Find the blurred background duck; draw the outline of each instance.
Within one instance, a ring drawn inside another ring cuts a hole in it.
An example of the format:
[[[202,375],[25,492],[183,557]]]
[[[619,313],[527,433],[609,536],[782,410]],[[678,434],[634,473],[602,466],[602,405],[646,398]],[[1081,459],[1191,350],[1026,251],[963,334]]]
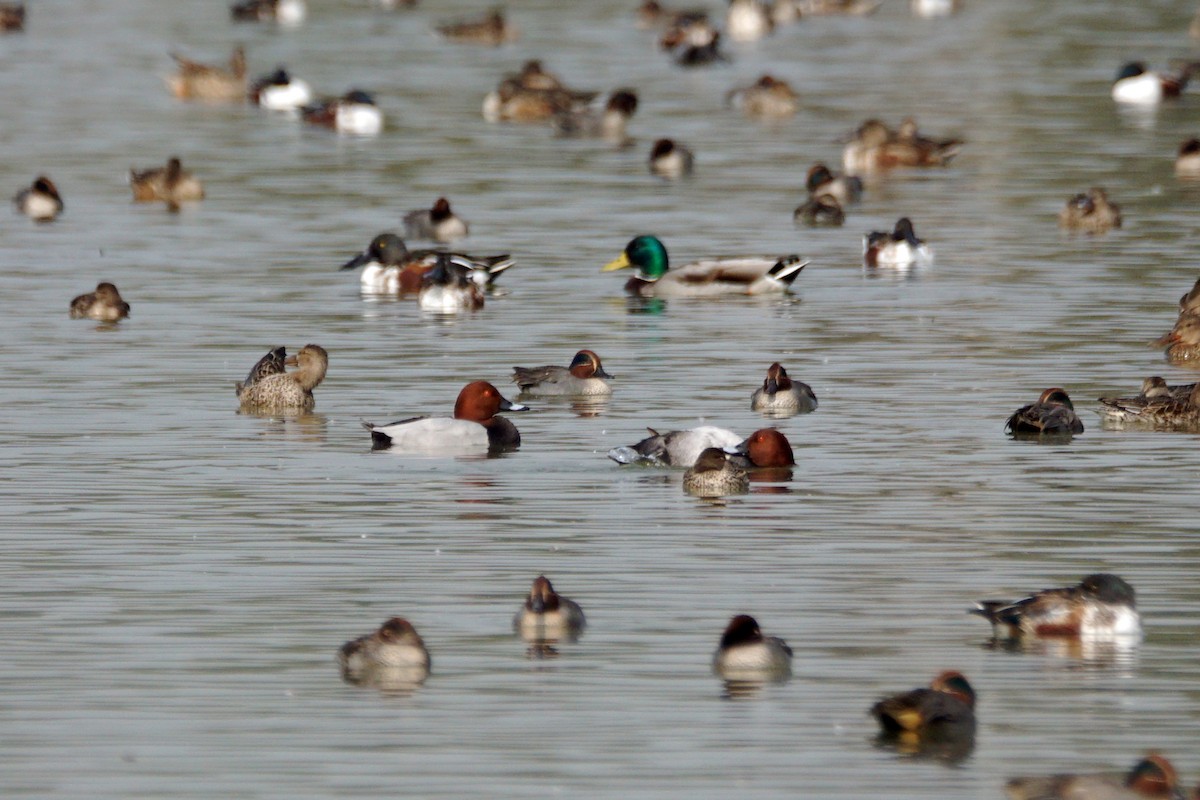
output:
[[[1136,61],[1124,64],[1118,71],[1111,88],[1111,94],[1114,101],[1123,104],[1148,105],[1157,105],[1167,98],[1172,98],[1180,96],[1188,84],[1191,73],[1200,63],[1187,63],[1169,71],[1160,72],[1148,70],[1143,62]]]
[[[845,213],[837,198],[828,192],[812,196],[794,210],[793,219],[795,223],[811,226],[827,226],[834,227],[843,225],[845,220]]]
[[[691,174],[694,166],[694,156],[691,150],[669,138],[663,138],[655,141],[650,152],[648,164],[651,173],[666,179],[677,179]]]
[[[25,14],[25,3],[19,3],[5,2],[0,4],[0,33],[20,32],[24,30]]]
[[[526,641],[537,642],[565,640],[575,641],[587,625],[584,612],[578,603],[557,593],[549,579],[540,574],[533,582],[529,593],[522,607],[515,615],[513,621],[513,630]]]
[[[1174,165],[1175,173],[1178,177],[1191,179],[1200,178],[1200,138],[1190,138],[1181,144]]]
[[[135,203],[163,201],[171,211],[177,211],[182,203],[202,200],[206,196],[202,182],[191,173],[183,169],[179,158],[172,156],[164,167],[158,167],[142,170],[130,169],[129,181]]]
[[[779,257],[736,256],[708,258],[686,264],[673,270],[669,269],[667,250],[660,240],[653,236],[643,235],[630,240],[620,256],[603,267],[604,272],[636,267],[637,273],[625,284],[626,293],[649,297],[715,297],[739,294],[754,295],[786,292],[808,262],[793,254]]]
[[[324,100],[301,108],[302,119],[307,123],[332,129],[341,134],[360,135],[366,136],[377,135],[383,129],[384,119],[383,114],[369,93],[354,88],[340,98]]]
[[[116,322],[129,316],[131,306],[123,300],[116,286],[108,282],[100,282],[93,293],[83,294],[73,298],[69,307],[69,314],[71,319],[90,319],[102,322]]]
[[[636,112],[639,103],[637,93],[631,89],[618,89],[611,93],[602,111],[590,107],[558,112],[551,120],[557,135],[565,137],[580,137],[601,138],[610,143],[618,145],[630,145],[631,141],[626,132],[628,122]]]
[[[916,236],[910,218],[904,217],[897,221],[891,232],[872,231],[864,236],[864,264],[870,267],[906,267],[912,265],[926,264],[933,260],[933,252],[927,244]]]
[[[410,251],[400,237],[392,232],[376,235],[367,248],[340,266],[340,270],[351,270],[361,266],[365,267],[359,277],[363,293],[412,293],[420,290],[424,276],[435,266],[439,255],[446,251],[427,249]],[[478,257],[455,252],[445,254],[461,263],[471,264],[470,278],[482,288],[489,288],[499,275],[516,263],[508,254]]]
[[[251,83],[248,96],[250,102],[268,110],[285,111],[295,111],[311,103],[313,99],[313,94],[308,83],[291,75],[284,67],[280,66],[274,72]]]
[[[1058,214],[1058,225],[1067,231],[1094,234],[1103,233],[1122,225],[1122,217],[1119,206],[1109,200],[1105,189],[1094,187],[1084,194],[1078,194],[1069,199],[1063,209]]]
[[[1174,766],[1164,757],[1154,752],[1139,761],[1127,772],[1107,772],[1083,774],[1062,773],[1051,776],[1019,777],[1010,779],[1005,786],[1005,792],[1009,800],[1130,800],[1157,798],[1179,800],[1183,797]]]
[[[729,0],[725,21],[725,28],[732,40],[738,42],[754,42],[770,34],[774,28],[774,22],[771,15],[769,4],[760,0]]]
[[[782,118],[795,115],[799,108],[799,97],[787,82],[776,78],[768,74],[763,74],[757,81],[750,85],[733,89],[726,94],[726,102],[751,117],[762,118]]]
[[[714,673],[727,680],[747,680],[754,681],[783,678],[790,674],[793,654],[792,650],[782,638],[765,636],[754,617],[743,614],[733,617],[724,629],[712,659]]]
[[[1017,601],[981,601],[970,611],[987,619],[993,625],[993,634],[996,638],[1007,639],[1029,636],[1104,638],[1115,636],[1136,636],[1141,634],[1140,617],[1136,609],[1134,588],[1118,576],[1106,572],[1085,576],[1076,586],[1044,590]]]
[[[466,237],[468,233],[468,224],[454,213],[447,198],[439,197],[430,208],[410,211],[403,215],[404,235],[409,238],[447,243]]]
[[[53,220],[64,210],[64,204],[53,181],[47,176],[37,176],[30,186],[17,192],[13,199],[14,204],[18,211],[33,220],[39,222],[48,222]]]
[[[227,68],[193,61],[177,54],[170,54],[177,64],[177,73],[166,77],[167,84],[173,95],[179,99],[213,102],[244,102],[247,92],[245,52],[242,46],[238,45],[234,48]]]
[[[913,118],[906,118],[896,132],[877,119],[868,120],[859,127],[843,149],[843,167],[849,173],[867,173],[899,167],[928,167],[945,166],[958,154],[963,141],[956,139],[935,139],[921,135]]]
[[[842,206],[858,202],[861,198],[863,190],[863,183],[860,177],[852,175],[835,175],[824,163],[818,162],[812,165],[806,174],[805,187],[811,197],[827,194],[833,195]]]
[[[232,20],[244,22],[276,22],[284,26],[298,25],[304,21],[307,14],[307,7],[304,0],[239,0],[230,6]]]
[[[519,38],[519,32],[515,27],[508,23],[503,9],[495,8],[478,18],[461,20],[437,25],[436,30],[445,39],[452,42],[496,46],[515,41]]]

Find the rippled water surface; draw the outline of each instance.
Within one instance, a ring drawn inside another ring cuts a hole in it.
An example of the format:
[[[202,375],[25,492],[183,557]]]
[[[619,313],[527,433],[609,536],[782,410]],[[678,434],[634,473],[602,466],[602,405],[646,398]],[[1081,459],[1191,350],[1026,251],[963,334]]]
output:
[[[509,3],[521,41],[498,49],[448,45],[431,34],[433,23],[481,10],[458,1],[387,15],[362,2],[311,0],[308,22],[293,30],[230,23],[224,3],[31,2],[26,33],[0,37],[2,191],[14,191],[44,170],[62,189],[68,210],[51,226],[0,218],[3,505],[0,781],[6,797],[704,797],[997,798],[1008,775],[1127,766],[1151,747],[1167,752],[1190,785],[1198,778],[1198,442],[1194,435],[1100,431],[1091,399],[1161,373],[1174,383],[1195,380],[1146,344],[1172,325],[1176,298],[1194,282],[1199,193],[1171,174],[1177,143],[1198,131],[1195,95],[1148,115],[1119,115],[1107,87],[1120,62],[1195,57],[1187,3],[974,2],[952,19],[917,20],[896,0],[868,19],[809,19],[757,44],[730,46],[730,64],[687,73],[671,65],[623,1]],[[597,350],[616,377],[614,398],[596,409],[531,399],[519,451],[494,459],[374,455],[359,422],[449,411],[461,385],[482,378],[505,387],[512,365],[563,364],[582,346]],[[473,225],[463,249],[518,258],[483,311],[451,320],[422,315],[410,300],[368,301],[338,264],[441,194]],[[989,650],[986,623],[963,612],[975,600],[1066,584],[1100,570],[1120,573],[1137,588],[1147,636],[1134,651]],[[218,61],[242,41],[255,75],[285,63],[320,90],[372,89],[389,120],[375,139],[342,139],[254,109],[178,104],[161,85],[172,51]],[[951,168],[876,180],[843,229],[797,230],[791,220],[809,163],[839,160],[839,138],[868,116],[905,117],[968,142]],[[684,496],[677,472],[618,467],[603,454],[645,433],[706,422],[745,432],[777,423],[797,449],[794,477],[715,504]],[[659,234],[677,262],[712,253],[802,253],[812,259],[789,298],[630,305],[619,276],[598,272],[635,233]],[[500,75],[535,57],[577,87],[635,86],[642,96],[630,150],[554,138],[545,127],[485,124],[478,106]],[[870,703],[949,668],[963,670],[980,694],[976,751],[954,767],[874,747]],[[269,347],[313,342],[332,354],[315,415],[297,419],[237,415],[232,386]],[[395,614],[412,619],[433,653],[433,675],[413,694],[379,692],[341,682],[334,651]],[[708,668],[722,626],[741,611],[796,649],[793,679],[734,700]],[[543,572],[589,613],[588,633],[553,659],[530,659],[509,624],[532,578]],[[1011,441],[1002,432],[1005,416],[1053,384],[1069,389],[1089,429],[1066,446]],[[209,199],[178,214],[129,203],[126,170],[160,164],[173,153],[207,182]],[[860,236],[907,214],[937,252],[935,264],[915,273],[868,274],[861,266]],[[769,70],[798,89],[802,112],[779,125],[754,124],[722,104],[725,92]],[[1099,184],[1125,209],[1126,227],[1103,238],[1062,237],[1053,218],[1065,198]],[[769,422],[749,410],[749,395],[776,359],[818,393],[817,413]],[[134,309],[115,327],[67,319],[70,297],[113,280]],[[672,185],[647,175],[644,155],[660,135],[684,141],[698,153],[694,178]]]

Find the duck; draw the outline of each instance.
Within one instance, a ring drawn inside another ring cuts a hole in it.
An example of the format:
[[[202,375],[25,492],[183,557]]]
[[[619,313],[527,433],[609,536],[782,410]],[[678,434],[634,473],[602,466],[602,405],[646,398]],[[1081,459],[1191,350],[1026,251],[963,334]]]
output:
[[[1085,194],[1078,194],[1069,199],[1058,215],[1058,225],[1069,232],[1082,232],[1090,234],[1100,234],[1122,225],[1122,217],[1119,206],[1111,202],[1103,188],[1093,187]]]
[[[1006,423],[1006,432],[1016,436],[1063,436],[1067,437],[1084,432],[1084,425],[1077,415],[1066,391],[1060,387],[1044,389],[1036,402],[1020,408],[1009,417]]]
[[[1146,381],[1156,381],[1148,386],[1144,383],[1141,396],[1134,398],[1101,398],[1102,407],[1100,413],[1106,426],[1122,428],[1129,426],[1148,427],[1163,430],[1196,431],[1200,426],[1200,383],[1177,388],[1187,393],[1173,391],[1160,376]]]
[[[1005,791],[1009,800],[1135,800],[1141,798],[1160,798],[1173,800],[1182,796],[1176,771],[1171,763],[1160,754],[1150,753],[1139,761],[1127,772],[1109,772],[1086,774],[1061,774],[1050,776],[1020,777],[1012,778],[1006,783]]]
[[[313,93],[308,83],[291,75],[284,67],[280,66],[272,73],[259,79],[252,83],[248,95],[250,102],[263,108],[276,111],[296,111],[311,103],[313,99]]]
[[[265,22],[276,22],[282,25],[297,25],[305,20],[307,13],[307,6],[304,0],[238,0],[230,6],[231,16],[234,21]]]
[[[738,42],[751,42],[759,40],[773,31],[774,25],[768,4],[760,0],[729,0],[726,16],[726,28],[731,39]]]
[[[89,319],[102,322],[113,323],[130,316],[130,305],[123,300],[116,286],[109,282],[100,282],[94,292],[80,295],[72,299],[69,309],[71,319]]]
[[[602,111],[598,112],[588,108],[562,111],[556,113],[552,120],[556,135],[563,137],[581,137],[600,138],[611,143],[623,146],[632,143],[626,132],[628,122],[636,112],[639,102],[637,92],[631,89],[618,89],[611,93]]]
[[[181,100],[195,100],[209,102],[244,102],[247,92],[245,53],[243,47],[239,45],[234,48],[227,68],[195,62],[177,54],[170,54],[177,64],[178,72],[165,78],[172,95]]]
[[[298,411],[309,412],[315,408],[314,390],[325,378],[328,365],[328,355],[325,349],[315,344],[306,344],[295,356],[289,357],[280,364],[275,348],[257,363],[248,376],[246,382],[235,384],[235,391],[240,403],[240,410],[258,412]],[[291,372],[272,371],[285,365],[298,367]]]
[[[516,27],[508,23],[503,9],[495,8],[478,18],[440,24],[436,26],[437,32],[446,40],[458,43],[479,44],[493,46],[499,46],[519,39],[519,32]]]
[[[1171,330],[1153,343],[1166,349],[1165,353],[1168,361],[1175,364],[1193,364],[1200,360],[1200,313],[1189,311],[1182,312]]]
[[[669,138],[662,138],[655,141],[651,148],[648,163],[650,172],[655,175],[667,179],[677,179],[691,174],[694,166],[694,154],[689,148]]]
[[[882,0],[793,0],[795,11],[799,17],[814,16],[868,16],[876,12],[882,4]],[[774,14],[778,25],[780,15]],[[786,4],[777,0],[776,5]]]
[[[673,58],[676,65],[686,68],[693,68],[707,66],[718,63],[728,62],[728,59],[720,49],[721,36],[719,31],[713,29],[708,34],[708,39],[703,43],[693,43],[691,39],[696,38],[690,33],[680,46],[673,48]]]
[[[561,88],[536,88],[524,85],[518,81],[510,78],[502,81],[496,89],[486,95],[483,102],[482,113],[487,122],[517,122],[521,123],[546,122],[560,115],[581,112],[599,94],[592,91]]]
[[[936,676],[927,688],[920,688],[882,699],[872,706],[871,713],[880,725],[883,734],[890,737],[973,738],[976,725],[974,710],[976,695],[968,680],[958,671],[944,671]]]
[[[512,382],[517,384],[522,394],[549,396],[610,396],[613,388],[605,381],[613,377],[604,370],[600,358],[594,351],[585,349],[577,352],[570,364],[566,367],[550,365],[532,368],[517,366],[513,368]]]
[[[969,612],[982,616],[992,624],[994,637],[1001,639],[1013,639],[1023,636],[1100,638],[1141,634],[1140,616],[1136,608],[1134,589],[1120,577],[1110,573],[1097,573],[1086,576],[1077,585],[1041,591],[1017,601],[981,601]]]
[[[409,211],[403,217],[405,236],[409,238],[447,243],[460,239],[468,235],[468,224],[453,212],[447,198],[439,197],[430,208]]]
[[[575,641],[586,626],[586,618],[579,604],[557,593],[548,578],[540,574],[533,582],[529,594],[521,608],[513,618],[513,630],[527,641],[553,641],[564,639]]]
[[[852,175],[836,175],[823,163],[817,162],[810,167],[806,175],[805,188],[811,197],[828,194],[834,196],[841,205],[847,205],[858,202],[861,198],[863,190],[863,182],[860,177]]]
[[[25,3],[4,2],[0,4],[0,33],[18,32],[23,31],[25,16]]]
[[[55,219],[64,209],[64,204],[54,183],[48,176],[40,175],[29,186],[17,192],[13,199],[14,204],[19,212],[37,222],[49,222]]]
[[[682,484],[685,494],[706,498],[712,498],[749,492],[749,474],[722,448],[710,447],[702,450],[695,462],[684,474]]]
[[[898,167],[936,167],[948,165],[961,149],[962,141],[958,139],[934,139],[920,135],[915,119],[910,117],[904,120],[895,133],[882,122],[876,119],[867,120],[858,129],[843,150],[843,168],[851,173],[868,173],[888,170]]]
[[[304,106],[301,110],[301,117],[307,123],[332,129],[341,134],[372,136],[380,133],[384,124],[384,116],[371,95],[362,90],[352,89],[340,98],[324,100]]]
[[[649,297],[673,298],[776,294],[785,293],[808,262],[793,254],[775,258],[748,256],[707,258],[670,270],[667,249],[657,237],[641,235],[631,239],[619,257],[601,268],[605,272],[635,267],[639,272],[627,281],[625,289],[628,294]]]
[[[360,277],[361,286],[363,293],[419,293],[424,276],[433,269],[441,250],[423,250],[409,251],[402,239],[394,233],[382,233],[373,238],[367,248],[342,265],[340,272],[366,265]],[[446,254],[459,263],[471,264],[470,277],[479,287],[490,287],[501,273],[515,264],[508,254],[478,257],[456,252]]]
[[[1193,137],[1185,141],[1180,145],[1174,166],[1175,174],[1182,178],[1200,178],[1200,138]]]
[[[431,417],[416,417],[384,425],[363,422],[363,426],[371,433],[373,450],[390,449],[432,452],[493,451],[509,450],[519,447],[521,440],[519,432],[512,422],[495,414],[500,411],[523,412],[527,407],[507,400],[493,385],[485,381],[476,381],[466,385],[460,392],[456,401],[453,418]]]
[[[443,313],[456,313],[460,311],[473,311],[483,308],[485,300],[482,289],[472,278],[475,268],[474,263],[445,252],[439,252],[433,267],[422,278],[422,283],[418,295],[418,305],[422,310]]]
[[[833,194],[824,193],[817,195],[811,195],[807,201],[796,208],[793,214],[793,221],[797,224],[803,224],[815,227],[819,226],[838,227],[843,225],[845,221],[845,214],[841,204]]]
[[[799,109],[799,96],[787,82],[776,78],[769,74],[764,74],[755,82],[747,86],[731,89],[726,96],[726,103],[739,109],[748,116],[759,118],[773,118],[777,119],[795,115]]]
[[[286,347],[280,346],[270,350],[261,358],[254,365],[250,370],[245,381],[235,385],[236,390],[239,394],[244,387],[251,385],[271,375],[284,373],[287,360]]]
[[[650,436],[630,446],[617,447],[609,450],[608,457],[620,464],[640,464],[658,466],[692,467],[702,452],[711,447],[723,449],[737,447],[744,439],[732,431],[714,426],[701,426],[691,429],[669,431],[662,434],[652,428],[647,428]]]
[[[724,448],[725,452],[736,456],[734,463],[751,471],[751,478],[765,480],[781,479],[785,480],[790,479],[790,472],[785,471],[795,465],[794,454],[787,436],[775,428],[764,428],[756,431],[733,447]]]
[[[163,167],[155,167],[142,170],[130,169],[129,180],[134,202],[150,202],[161,201],[166,203],[169,210],[178,211],[182,203],[202,200],[205,196],[204,184],[190,172],[183,169],[180,159],[176,156],[172,156]]]
[[[712,659],[712,666],[714,673],[726,680],[760,680],[774,678],[783,678],[790,675],[793,651],[782,638],[765,636],[755,618],[744,613],[731,618],[722,634]]]
[[[666,7],[656,0],[643,0],[635,12],[637,18],[636,25],[639,29],[666,28],[674,26],[682,19],[692,17],[702,17],[707,19],[707,12],[701,9],[680,9]]]
[[[916,237],[911,220],[903,216],[896,223],[891,232],[871,231],[864,236],[864,264],[869,267],[903,267],[926,264],[933,260],[933,252],[924,241]]]
[[[1124,64],[1118,71],[1111,88],[1111,94],[1114,101],[1121,104],[1154,105],[1161,103],[1164,98],[1180,97],[1188,82],[1195,64],[1186,64],[1176,72],[1159,72],[1147,70],[1144,62],[1136,61]]]
[[[796,413],[808,413],[817,409],[818,402],[811,387],[805,383],[791,380],[782,364],[774,362],[768,368],[763,384],[752,393],[751,409],[755,411],[772,411]]]
[[[344,678],[353,683],[373,683],[379,681],[390,683],[389,678],[394,677],[396,683],[420,683],[428,676],[431,666],[431,658],[424,642],[411,623],[402,617],[394,617],[384,622],[376,631],[347,642],[339,649],[337,657]]]
[[[962,10],[965,0],[910,0],[910,10],[913,16],[924,18],[933,18],[949,16],[957,13]]]

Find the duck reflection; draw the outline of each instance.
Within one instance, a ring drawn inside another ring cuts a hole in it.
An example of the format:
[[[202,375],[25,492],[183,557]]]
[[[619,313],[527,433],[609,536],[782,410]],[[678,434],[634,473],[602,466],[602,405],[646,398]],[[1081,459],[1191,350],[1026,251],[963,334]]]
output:
[[[259,413],[248,411],[241,411],[237,413],[263,418],[267,423],[258,434],[265,438],[276,438],[299,442],[324,443],[327,438],[328,417],[322,414],[294,410],[285,412]]]

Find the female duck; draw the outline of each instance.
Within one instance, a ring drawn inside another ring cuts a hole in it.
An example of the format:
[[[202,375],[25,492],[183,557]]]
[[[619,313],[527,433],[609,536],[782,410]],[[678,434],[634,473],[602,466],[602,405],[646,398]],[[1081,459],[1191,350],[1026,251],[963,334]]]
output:
[[[139,171],[130,169],[129,181],[135,202],[165,202],[170,210],[177,211],[182,203],[202,200],[205,195],[203,184],[189,172],[183,169],[179,157],[171,157],[165,167],[157,167]]]
[[[177,54],[172,54],[172,58],[177,62],[178,73],[165,78],[169,89],[179,99],[212,102],[244,102],[247,92],[245,53],[240,45],[234,48],[227,69],[192,61]]]
[[[347,642],[338,651],[338,661],[345,677],[353,682],[367,681],[378,671],[400,671],[409,676],[417,684],[427,677],[431,664],[430,656],[424,642],[413,626],[405,618],[395,617],[388,620],[377,630],[372,633]]]
[[[1192,384],[1190,392],[1181,398],[1159,377],[1160,383],[1155,383],[1148,387],[1144,385],[1142,395],[1136,398],[1112,398],[1099,400],[1103,406],[1100,412],[1105,422],[1117,427],[1133,426],[1152,427],[1156,429],[1193,431],[1200,427],[1200,383]]]
[[[799,97],[786,81],[777,79],[768,74],[764,74],[753,84],[731,90],[726,96],[727,103],[742,110],[747,116],[759,118],[782,118],[792,116],[799,110]]]
[[[693,429],[670,431],[662,435],[652,428],[647,429],[652,435],[631,446],[613,448],[608,453],[608,457],[620,464],[641,464],[661,466],[692,467],[703,450],[712,447],[723,449],[737,447],[743,439],[732,431],[712,426],[701,426]]]
[[[251,86],[249,93],[250,102],[268,110],[281,111],[296,111],[312,102],[313,94],[308,83],[292,76],[282,65],[274,72],[254,82]]]
[[[682,485],[684,492],[690,495],[707,498],[713,498],[749,492],[749,478],[747,472],[728,454],[720,448],[710,447],[702,451],[693,465],[684,473]]]
[[[1183,364],[1190,364],[1200,361],[1200,313],[1190,310],[1181,313],[1171,331],[1166,334],[1154,343],[1158,346],[1165,346],[1167,360],[1172,363]]]
[[[534,580],[529,594],[522,607],[514,616],[512,629],[527,641],[550,641],[564,639],[575,641],[586,625],[584,613],[577,603],[556,593],[551,582],[542,574]]]
[[[1076,586],[1044,590],[1017,601],[980,601],[971,612],[982,616],[992,624],[994,637],[1011,639],[1023,636],[1058,636],[1092,638],[1140,635],[1140,617],[1136,607],[1134,589],[1120,577],[1105,572],[1087,576]]]
[[[453,212],[447,199],[443,197],[437,199],[431,208],[414,210],[404,214],[403,221],[406,237],[412,239],[428,240],[444,243],[452,242],[468,235],[468,224]]]
[[[1067,437],[1085,432],[1083,424],[1076,414],[1069,396],[1064,389],[1055,387],[1043,390],[1037,402],[1021,407],[1009,417],[1006,423],[1006,432],[1016,436],[1020,435],[1033,436],[1062,436]]]
[[[1070,198],[1058,216],[1058,225],[1067,231],[1094,234],[1103,233],[1122,224],[1122,217],[1119,206],[1110,201],[1104,189],[1093,186],[1086,194],[1078,194]]]
[[[313,390],[325,379],[328,363],[328,356],[324,348],[314,344],[307,344],[295,355],[280,363],[278,357],[282,355],[282,349],[272,350],[254,366],[245,383],[236,383],[236,392],[242,411],[269,412],[292,410],[312,411],[316,405]],[[298,367],[291,372],[283,372],[282,365]]]
[[[1152,753],[1136,763],[1128,773],[1110,772],[1087,774],[1061,774],[1049,776],[1011,778],[1006,784],[1005,791],[1009,800],[1070,800],[1078,798],[1110,798],[1115,800],[1141,798],[1177,798],[1182,796],[1176,771],[1166,758],[1156,753]]]
[[[380,426],[364,422],[363,426],[371,433],[373,450],[393,448],[401,450],[433,452],[494,451],[512,449],[520,445],[520,436],[515,426],[507,419],[495,415],[500,411],[524,411],[526,407],[505,399],[493,385],[485,381],[476,381],[464,387],[457,398],[453,418],[429,417],[418,417]]]
[[[737,294],[754,295],[785,292],[808,263],[796,255],[783,256],[776,259],[747,256],[703,259],[669,271],[667,250],[660,240],[652,236],[638,236],[630,241],[620,256],[601,270],[607,272],[636,266],[638,273],[626,283],[626,293],[648,297],[711,297]]]
[[[660,177],[668,179],[677,179],[692,173],[694,162],[694,156],[691,150],[668,138],[663,138],[655,141],[652,146],[649,158],[649,168],[651,173]]]
[[[360,277],[361,286],[363,293],[415,293],[420,290],[423,278],[435,265],[440,251],[428,249],[409,251],[401,237],[391,233],[383,233],[375,237],[366,249],[341,266],[339,270],[349,270],[366,265]],[[459,262],[468,262],[472,265],[471,279],[482,287],[490,286],[502,272],[515,264],[508,254],[480,257],[459,253],[448,253]]]
[[[499,9],[494,9],[478,19],[466,20],[438,25],[436,29],[446,39],[453,42],[497,46],[519,39],[519,32],[515,27],[507,23],[504,12]]]
[[[603,380],[613,378],[603,368],[599,356],[591,350],[581,350],[575,356],[569,366],[563,367],[551,365],[533,368],[514,367],[512,382],[517,384],[522,393],[546,396],[606,396],[612,394],[612,388]]]
[[[831,194],[822,194],[812,196],[804,203],[794,210],[793,221],[797,224],[803,224],[814,227],[821,226],[838,227],[844,224],[845,218],[844,210],[835,196]]]
[[[123,301],[115,284],[104,282],[98,284],[94,292],[74,297],[70,305],[70,319],[90,319],[103,322],[116,322],[129,316],[130,305]]]
[[[904,267],[929,263],[933,257],[933,252],[922,240],[916,237],[911,220],[905,217],[897,221],[892,232],[873,231],[864,236],[864,262],[867,267]]]
[[[912,735],[923,737],[933,736],[946,737],[973,737],[976,725],[974,712],[975,692],[965,677],[960,672],[946,671],[935,677],[928,688],[920,688],[880,700],[872,707],[871,712],[880,725],[885,735],[893,736]]]
[[[752,393],[752,410],[773,412],[783,414],[809,413],[817,409],[818,402],[811,387],[805,383],[791,380],[781,363],[776,362],[769,366],[763,385]]]
[[[900,129],[894,132],[881,121],[872,118],[862,124],[843,151],[843,166],[849,173],[867,173],[899,167],[934,167],[947,165],[959,152],[962,142],[956,139],[933,139],[919,134],[915,120],[909,118],[902,122]]]
[[[44,175],[36,178],[30,186],[18,192],[13,199],[15,206],[20,212],[36,222],[48,222],[53,220],[63,211],[64,205],[56,187],[50,179]]]
[[[369,94],[360,90],[351,90],[340,98],[322,101],[301,108],[302,120],[311,124],[332,129],[341,134],[372,136],[379,134],[383,127],[384,121],[383,114]]]
[[[713,657],[713,671],[726,680],[760,680],[771,678],[785,677],[790,673],[793,651],[781,638],[764,636],[756,620],[748,615],[737,615],[732,618],[723,633]]]

